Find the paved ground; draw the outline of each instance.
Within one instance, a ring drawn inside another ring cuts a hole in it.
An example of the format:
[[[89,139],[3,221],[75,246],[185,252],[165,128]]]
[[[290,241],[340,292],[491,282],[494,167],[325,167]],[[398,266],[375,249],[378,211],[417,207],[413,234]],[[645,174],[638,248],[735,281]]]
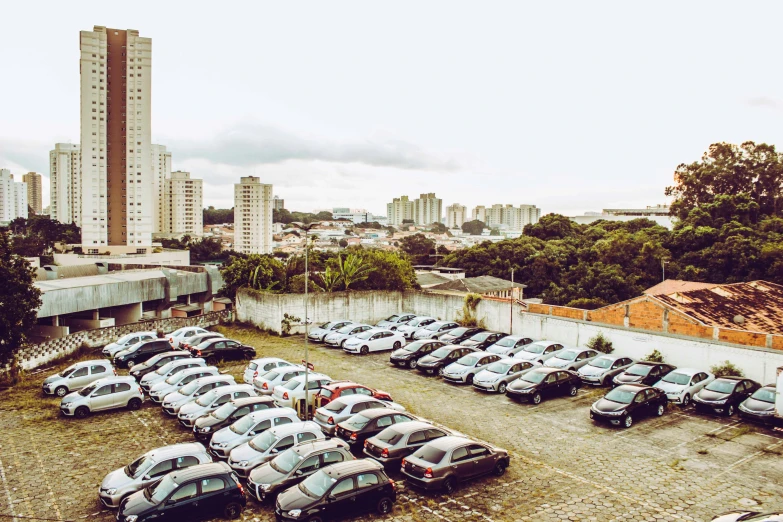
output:
[[[410,521],[621,520],[710,520],[712,514],[734,508],[783,509],[783,435],[726,418],[701,416],[672,406],[664,417],[640,420],[629,431],[592,424],[588,417],[588,406],[604,392],[597,389],[580,390],[578,397],[553,399],[534,406],[513,403],[504,397],[484,394],[388,366],[388,353],[359,357],[317,346],[310,353],[317,370],[336,378],[348,378],[385,390],[414,413],[510,450],[513,461],[505,477],[484,479],[462,486],[452,497],[421,493],[401,487],[400,497],[390,520]],[[113,520],[112,514],[97,502],[97,488],[104,475],[153,447],[190,440],[191,435],[149,402],[138,412],[118,411],[100,414],[82,421],[59,418],[56,399],[43,399],[38,391],[42,375],[0,394],[0,521],[36,517],[58,520]],[[269,337],[250,329],[230,329],[231,335],[257,347],[259,354],[281,356],[293,362],[304,358],[303,339]],[[243,520],[273,520],[272,509],[250,500]],[[237,376],[244,366],[235,364],[227,368]]]

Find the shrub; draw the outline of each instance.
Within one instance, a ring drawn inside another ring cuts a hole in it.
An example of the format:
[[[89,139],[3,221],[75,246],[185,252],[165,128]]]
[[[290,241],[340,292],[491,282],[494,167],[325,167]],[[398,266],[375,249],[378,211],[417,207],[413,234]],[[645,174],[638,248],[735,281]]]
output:
[[[478,327],[485,328],[485,324],[483,319],[478,319],[476,315],[476,309],[482,297],[478,294],[470,293],[465,296],[462,311],[457,313],[457,320],[462,326],[471,327]]]
[[[643,360],[653,362],[664,362],[664,358],[662,354],[656,349],[654,349],[651,353],[646,356],[645,356]]]
[[[281,335],[286,336],[290,335],[290,332],[293,325],[300,322],[301,318],[290,315],[288,313],[284,313],[284,317],[281,322]]]
[[[716,377],[735,376],[739,377],[743,377],[744,375],[743,371],[732,363],[727,360],[722,363],[711,366],[711,371]]]
[[[603,334],[599,332],[587,342],[587,347],[602,353],[611,354],[614,350],[612,342],[606,338]]]

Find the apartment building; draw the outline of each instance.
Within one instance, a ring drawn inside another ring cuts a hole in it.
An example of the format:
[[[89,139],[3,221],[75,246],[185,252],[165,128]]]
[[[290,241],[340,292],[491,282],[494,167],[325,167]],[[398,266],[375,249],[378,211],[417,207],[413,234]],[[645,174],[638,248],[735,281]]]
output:
[[[172,159],[171,152],[167,151],[166,146],[162,145],[152,144],[151,149],[152,158],[151,159],[153,184],[153,233],[161,233],[167,230],[168,224],[165,220],[166,207],[167,203],[165,193],[167,186],[167,180],[171,178],[172,166]]]
[[[472,212],[472,219],[481,221],[491,228],[500,227],[512,230],[522,230],[525,225],[537,223],[540,218],[541,210],[534,205],[521,205],[517,207],[510,204],[495,204],[490,207],[480,206],[475,207]]]
[[[81,149],[80,144],[56,143],[54,149],[49,152],[50,183],[50,218],[65,224],[75,223],[81,227]]]
[[[40,215],[43,209],[42,200],[42,182],[41,175],[35,172],[29,172],[22,176],[22,181],[27,185],[27,203],[36,215]]]
[[[429,225],[433,223],[440,223],[442,218],[442,199],[436,197],[434,193],[420,194],[420,197],[413,201],[413,206],[414,220],[417,225]]]
[[[446,207],[446,226],[449,228],[461,228],[466,220],[467,214],[467,207],[458,203],[455,203]]]
[[[414,220],[414,210],[413,201],[409,200],[408,196],[402,196],[399,198],[393,198],[392,202],[387,204],[387,217],[388,225],[395,226],[401,225],[404,220]]]
[[[263,184],[257,176],[241,177],[240,183],[234,185],[235,189],[234,222],[234,248],[237,252],[249,254],[271,254],[273,246],[272,218],[273,204],[272,184]]]
[[[199,237],[203,235],[203,184],[201,179],[191,179],[189,172],[176,171],[171,173],[169,178],[164,181],[164,190],[163,197],[164,203],[163,232],[172,235],[182,235],[187,234],[193,237]]]
[[[284,199],[277,197],[279,196],[274,196],[273,199],[273,209],[278,211],[286,209],[285,208],[285,206]]]
[[[23,182],[15,182],[13,175],[8,169],[0,169],[0,222],[6,224],[19,217],[28,219],[27,192],[27,185]]]

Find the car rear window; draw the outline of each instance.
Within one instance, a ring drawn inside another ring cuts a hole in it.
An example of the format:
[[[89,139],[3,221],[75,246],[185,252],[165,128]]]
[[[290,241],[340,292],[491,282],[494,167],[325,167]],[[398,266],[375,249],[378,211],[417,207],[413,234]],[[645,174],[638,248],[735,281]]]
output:
[[[329,398],[331,398],[333,394],[334,393],[330,390],[325,388],[322,388],[319,393],[322,397]]]
[[[435,447],[426,445],[414,453],[414,456],[427,462],[434,464],[438,463],[442,460],[446,453],[445,451]]]
[[[377,434],[377,439],[388,444],[392,445],[397,443],[402,437],[404,435],[391,428],[387,428],[378,435]]]
[[[248,367],[249,370],[256,370],[258,367],[257,363],[251,362]]]

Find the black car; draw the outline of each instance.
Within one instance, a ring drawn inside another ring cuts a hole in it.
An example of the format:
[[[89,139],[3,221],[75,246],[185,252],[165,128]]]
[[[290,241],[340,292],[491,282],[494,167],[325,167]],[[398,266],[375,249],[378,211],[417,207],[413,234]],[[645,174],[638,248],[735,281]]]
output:
[[[749,397],[762,386],[758,383],[749,379],[738,377],[721,377],[714,380],[708,384],[693,397],[693,404],[698,412],[705,412],[722,414],[728,416],[732,416],[739,405]]]
[[[459,344],[464,341],[483,331],[483,328],[473,327],[459,327],[451,330],[438,337],[438,339],[449,344]]]
[[[539,404],[544,397],[551,396],[566,395],[575,396],[582,383],[578,373],[568,370],[561,370],[554,368],[542,368],[534,368],[518,379],[509,384],[505,393],[511,399]]]
[[[297,487],[290,488],[279,495],[275,504],[275,515],[278,522],[286,521],[317,520],[350,517],[369,512],[376,512],[381,515],[390,513],[396,500],[396,494],[394,483],[385,473],[382,465],[370,459],[361,459],[332,465],[324,468],[307,478]]]
[[[143,363],[135,364],[129,372],[129,375],[140,381],[143,376],[154,371],[155,371],[164,365],[172,361],[192,357],[189,351],[167,351],[154,356]]]
[[[233,340],[222,338],[218,338],[205,341],[190,350],[194,357],[201,357],[205,359],[208,365],[215,365],[218,361],[222,360],[226,361],[231,360],[249,360],[256,356],[256,349]]]
[[[468,353],[478,351],[474,348],[455,345],[446,345],[435,350],[430,354],[423,357],[418,360],[417,369],[420,371],[430,375],[439,374],[446,365],[450,364]]]
[[[631,427],[635,419],[641,416],[648,415],[662,416],[665,412],[668,401],[666,394],[661,390],[641,384],[626,384],[614,388],[607,393],[605,397],[595,402],[590,408],[590,418],[596,421],[609,422],[614,425],[620,425],[626,428]]]
[[[335,431],[336,436],[346,441],[359,451],[362,451],[365,440],[374,436],[393,424],[415,420],[415,419],[410,413],[402,412],[389,408],[375,408],[371,409],[367,409],[338,424]]]
[[[395,365],[412,369],[416,368],[418,364],[418,360],[437,349],[447,344],[439,340],[425,339],[412,342],[401,348],[392,352],[390,356],[390,362]]]
[[[264,396],[259,397],[250,397],[233,400],[222,405],[217,409],[209,414],[196,419],[193,429],[194,436],[198,441],[203,442],[209,441],[215,432],[231,424],[242,417],[252,412],[277,407],[272,397]]]
[[[664,363],[646,361],[642,361],[634,364],[623,372],[615,376],[612,381],[613,385],[618,386],[624,384],[642,384],[652,386],[667,374],[676,369],[676,366]]]
[[[483,331],[485,332],[480,332],[461,342],[459,344],[466,346],[473,347],[483,352],[487,348],[508,335],[508,334],[497,332]]]
[[[124,367],[130,369],[137,364],[142,363],[161,353],[172,351],[171,345],[167,339],[153,339],[135,345],[127,349],[116,353],[113,360],[115,367]]]
[[[218,517],[234,519],[239,517],[246,502],[243,488],[229,466],[222,462],[217,462],[193,466],[171,472],[146,488],[131,495],[122,500],[116,518],[118,522],[142,522],[159,519],[175,521],[193,520]]]
[[[775,418],[775,405],[776,385],[767,385],[756,390],[752,395],[739,405],[738,409],[739,415],[742,419],[772,425],[783,424]]]

